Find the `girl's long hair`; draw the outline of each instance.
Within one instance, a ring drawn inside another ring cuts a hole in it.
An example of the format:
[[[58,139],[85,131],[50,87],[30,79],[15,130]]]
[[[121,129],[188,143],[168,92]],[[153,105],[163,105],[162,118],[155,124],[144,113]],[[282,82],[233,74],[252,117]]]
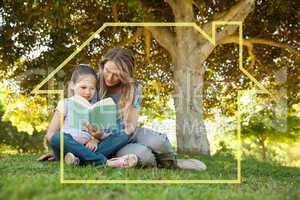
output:
[[[106,53],[102,59],[99,64],[99,80],[100,84],[99,85],[100,89],[99,94],[100,98],[104,98],[108,93],[108,89],[106,85],[104,80],[103,73],[104,66],[107,61],[112,61],[118,68],[120,72],[119,76],[122,86],[122,94],[118,103],[118,105],[122,119],[126,121],[128,117],[130,105],[132,105],[134,99],[135,85],[135,81],[133,75],[135,68],[135,61],[133,55],[129,49],[121,48],[112,48]]]

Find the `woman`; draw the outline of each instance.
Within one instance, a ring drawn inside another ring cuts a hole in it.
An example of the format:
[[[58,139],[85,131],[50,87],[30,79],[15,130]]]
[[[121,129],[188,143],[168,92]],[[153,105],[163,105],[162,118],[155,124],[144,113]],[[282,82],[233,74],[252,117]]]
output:
[[[129,143],[119,150],[115,155],[117,157],[129,154],[133,154],[137,155],[139,164],[143,166],[154,166],[172,168],[180,168],[202,170],[207,167],[199,161],[191,159],[187,160],[180,159],[176,160],[174,151],[166,135],[146,128],[137,127],[138,114],[141,104],[142,92],[139,84],[134,80],[133,75],[135,68],[135,63],[134,58],[130,50],[123,48],[114,48],[109,50],[102,60],[100,61],[99,76],[100,85],[99,98],[112,97],[118,105],[119,113],[118,119],[119,129],[122,130],[129,135]]]

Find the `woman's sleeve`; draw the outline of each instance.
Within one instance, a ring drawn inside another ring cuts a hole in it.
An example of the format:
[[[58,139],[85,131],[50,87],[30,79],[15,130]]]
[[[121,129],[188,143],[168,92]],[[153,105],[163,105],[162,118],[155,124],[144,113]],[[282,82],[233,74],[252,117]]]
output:
[[[133,106],[138,110],[142,109],[141,108],[141,106],[143,95],[143,93],[141,84],[138,84],[136,87],[134,95]]]

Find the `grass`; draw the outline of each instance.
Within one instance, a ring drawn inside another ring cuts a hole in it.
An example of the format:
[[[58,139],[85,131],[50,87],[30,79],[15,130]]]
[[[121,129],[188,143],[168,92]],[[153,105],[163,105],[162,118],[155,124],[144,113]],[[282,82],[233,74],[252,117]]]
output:
[[[253,160],[247,159],[242,162],[242,184],[135,184],[60,184],[59,179],[59,162],[36,162],[37,155],[15,155],[1,154],[0,161],[0,199],[10,200],[29,199],[80,199],[89,200],[126,199],[130,200],[139,199],[213,199],[300,199],[300,168],[279,166]],[[199,172],[179,170],[161,169],[114,169],[110,168],[89,166],[85,167],[81,167],[65,166],[65,179],[170,179],[236,179],[236,163],[233,158],[219,155],[210,157],[202,156],[198,158],[205,162],[208,166],[208,170],[204,172]]]

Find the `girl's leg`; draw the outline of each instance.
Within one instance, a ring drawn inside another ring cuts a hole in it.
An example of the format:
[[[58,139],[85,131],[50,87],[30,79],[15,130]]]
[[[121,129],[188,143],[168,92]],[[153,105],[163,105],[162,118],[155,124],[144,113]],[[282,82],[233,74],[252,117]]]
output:
[[[163,167],[172,168],[177,166],[176,161],[175,152],[166,135],[149,129],[138,127],[137,127],[135,132],[132,138],[131,139],[133,143],[136,143],[144,145],[151,149],[154,154],[155,154],[157,162],[158,167]]]
[[[88,149],[83,145],[74,140],[72,136],[69,134],[64,133],[64,154],[68,153],[69,152],[73,153],[75,156],[79,158],[81,162],[86,163],[91,163],[97,165],[102,165],[106,163],[107,159],[104,155],[98,152],[98,153],[93,152]],[[56,157],[59,161],[60,155],[60,133],[55,133],[52,137],[50,143],[52,147]]]
[[[126,133],[117,131],[114,131],[113,133],[98,144],[98,147],[95,153],[103,155],[107,157],[115,153],[124,146],[128,143],[128,136]]]

